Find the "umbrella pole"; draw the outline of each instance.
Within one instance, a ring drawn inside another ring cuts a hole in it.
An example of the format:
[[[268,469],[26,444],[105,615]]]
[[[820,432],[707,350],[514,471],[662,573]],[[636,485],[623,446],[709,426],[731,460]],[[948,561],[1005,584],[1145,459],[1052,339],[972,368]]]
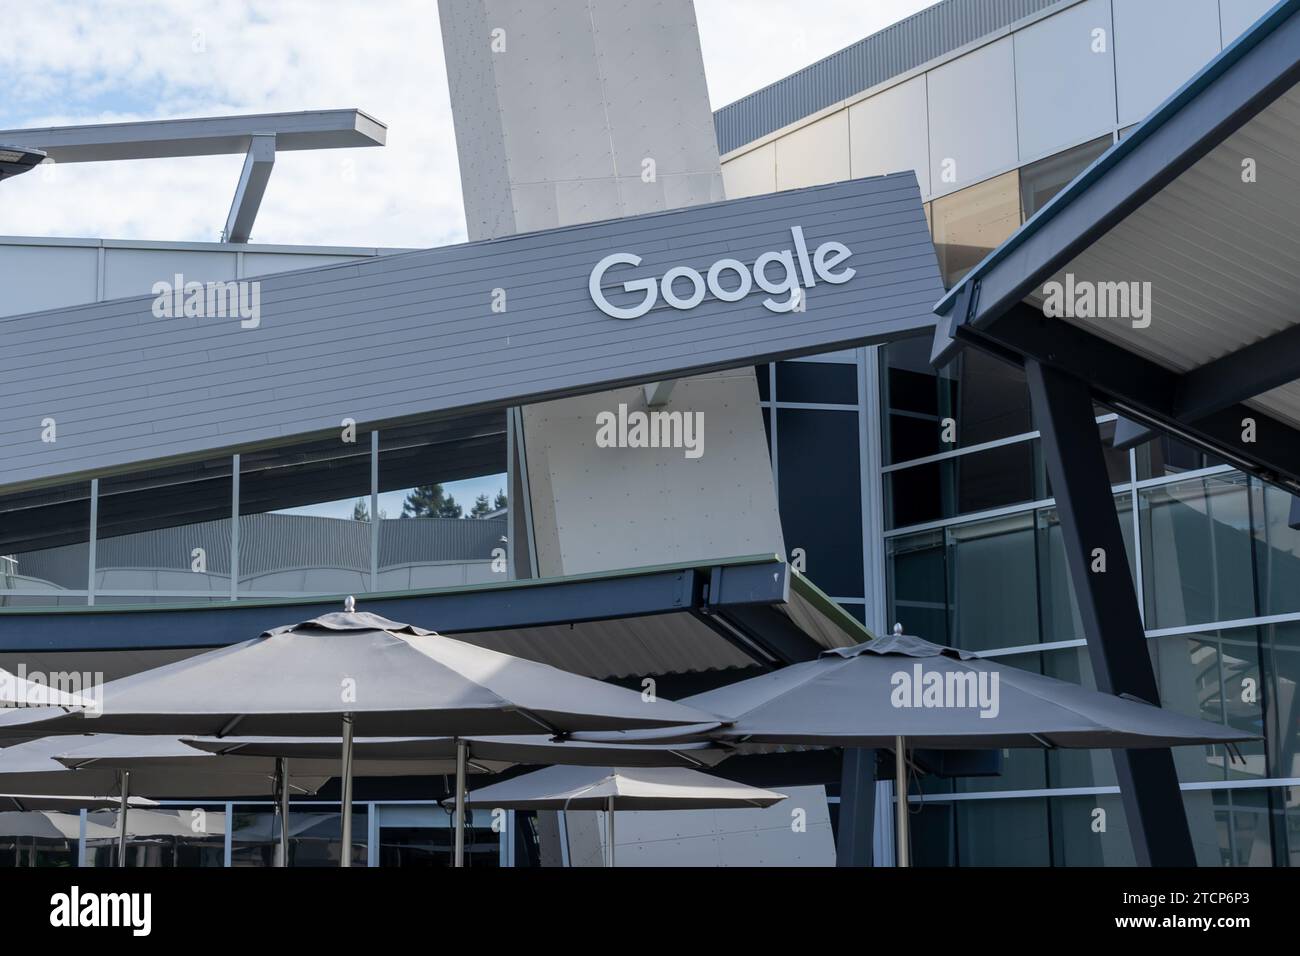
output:
[[[464,856],[466,768],[466,742],[462,739],[456,738],[456,783],[455,806],[455,857],[454,864],[455,868],[464,868]]]
[[[277,781],[279,789],[278,813],[280,820],[280,827],[277,866],[287,868],[289,853],[288,823],[289,807],[289,778],[287,758],[277,758]]]
[[[614,797],[611,795],[608,799],[606,814],[606,835],[608,867],[615,867],[615,846],[614,809]]]
[[[118,867],[126,867],[126,849],[130,771],[122,771],[121,776],[119,820]]]
[[[351,841],[352,835],[352,786],[353,738],[353,715],[349,713],[343,716],[342,739],[342,753],[341,846],[340,867],[350,867],[352,851]]]
[[[905,744],[905,737],[895,736],[895,765],[896,834],[895,832],[897,867],[910,867],[909,854],[909,842],[908,793]]]

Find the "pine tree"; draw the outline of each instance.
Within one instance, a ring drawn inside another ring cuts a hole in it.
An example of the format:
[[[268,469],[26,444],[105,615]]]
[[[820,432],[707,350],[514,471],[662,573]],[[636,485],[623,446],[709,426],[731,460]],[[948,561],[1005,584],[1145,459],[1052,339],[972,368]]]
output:
[[[482,518],[491,512],[492,508],[490,500],[487,494],[483,493],[476,497],[474,504],[469,514],[469,518]]]
[[[508,499],[504,490],[499,490],[494,500],[493,510],[501,510],[508,507]]]

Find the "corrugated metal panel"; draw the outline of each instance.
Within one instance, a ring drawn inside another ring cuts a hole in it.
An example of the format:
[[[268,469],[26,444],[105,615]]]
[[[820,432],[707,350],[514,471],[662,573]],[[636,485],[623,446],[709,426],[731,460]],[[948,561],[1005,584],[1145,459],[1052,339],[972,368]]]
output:
[[[1026,17],[1063,3],[1063,0],[945,0],[715,112],[715,123],[720,151],[724,154],[979,39]]]
[[[942,287],[915,176],[906,173],[270,276],[260,280],[261,326],[245,330],[235,318],[154,318],[152,296],[0,319],[0,486],[278,441],[290,436],[335,433],[345,417],[367,425],[460,409],[496,407],[815,352],[929,328]],[[764,308],[760,290],[733,304],[709,297],[689,312],[660,305],[636,321],[618,321],[599,312],[588,295],[588,280],[595,263],[614,250],[634,252],[645,260],[637,268],[621,267],[606,278],[613,299],[615,281],[661,275],[675,265],[705,269],[727,255],[751,264],[763,252],[791,248],[790,226],[802,225],[811,248],[832,238],[849,246],[856,275],[846,284],[820,283],[807,294],[807,312],[779,315]],[[41,441],[41,421],[57,420],[57,443]],[[493,312],[494,288],[508,291],[508,309]]]
[[[631,677],[655,674],[682,673],[754,666],[754,660],[689,614],[671,614],[569,625],[455,634],[456,639],[547,664],[582,675],[600,679]]]
[[[1111,230],[1054,277],[1059,282],[1070,272],[1077,282],[1150,282],[1150,326],[1136,328],[1125,318],[1068,319],[1075,324],[1181,373],[1194,369],[1297,324],[1296,302],[1300,300],[1300,252],[1296,225],[1300,220],[1300,95],[1299,86],[1286,93]],[[1300,413],[1290,386],[1254,399],[1250,404],[1300,426]],[[1243,182],[1243,162],[1249,158],[1257,164],[1256,181]]]

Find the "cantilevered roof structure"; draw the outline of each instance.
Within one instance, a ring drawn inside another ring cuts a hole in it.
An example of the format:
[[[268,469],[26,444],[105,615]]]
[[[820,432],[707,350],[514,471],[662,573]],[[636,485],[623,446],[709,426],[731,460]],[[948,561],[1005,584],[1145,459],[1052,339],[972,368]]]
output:
[[[966,343],[1020,363],[1033,360],[1089,383],[1095,396],[1135,420],[1169,431],[1262,478],[1300,490],[1300,87],[1300,0],[1284,0],[1075,180],[941,299],[933,359],[941,363]],[[1147,316],[1098,317],[1077,314],[1049,318],[1042,309],[1046,285],[1055,282],[1066,290],[1088,287],[1109,297],[1116,286],[1149,283]]]
[[[855,645],[872,636],[861,624],[776,555],[757,556],[592,574],[365,596],[364,609],[389,618],[401,616],[459,639],[599,679],[757,667],[771,668],[816,657],[822,650]],[[36,668],[65,654],[131,647],[155,652],[156,662],[143,653],[136,664],[147,666],[173,659],[176,650],[225,646],[244,640],[272,626],[337,608],[343,595],[303,600],[244,601],[199,607],[80,607],[25,613],[16,609],[0,616],[0,653],[19,652]]]

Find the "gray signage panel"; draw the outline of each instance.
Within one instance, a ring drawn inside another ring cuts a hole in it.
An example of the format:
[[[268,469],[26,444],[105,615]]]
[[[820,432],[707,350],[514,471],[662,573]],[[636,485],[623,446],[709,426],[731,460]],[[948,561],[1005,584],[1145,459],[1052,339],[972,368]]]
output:
[[[365,426],[434,413],[515,404],[835,349],[933,326],[932,307],[943,291],[914,173],[893,175],[269,276],[230,287],[199,286],[181,276],[159,275],[154,295],[5,318],[0,328],[0,487],[337,430],[347,417]]]

